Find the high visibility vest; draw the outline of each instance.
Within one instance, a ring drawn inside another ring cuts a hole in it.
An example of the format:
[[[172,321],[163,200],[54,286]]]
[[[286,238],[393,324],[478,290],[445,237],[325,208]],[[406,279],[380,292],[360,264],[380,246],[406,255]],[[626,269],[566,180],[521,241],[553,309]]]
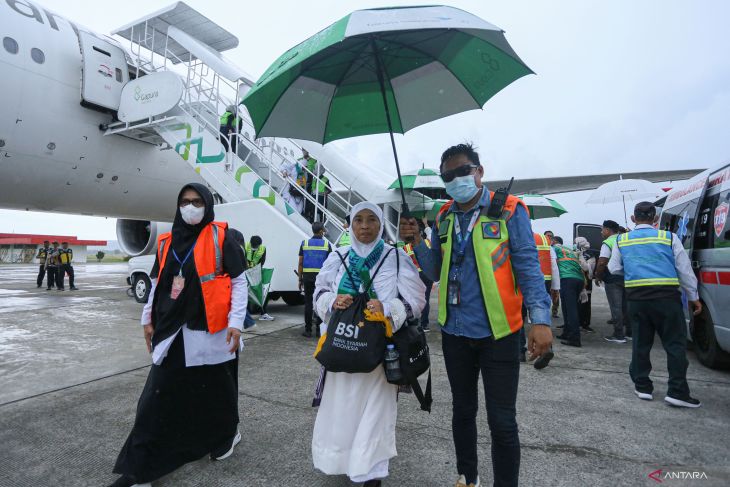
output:
[[[413,249],[413,244],[408,243],[401,246],[406,253],[412,260],[419,272],[422,272],[422,269],[416,257],[415,253]],[[423,239],[428,248],[431,248],[431,242],[427,239]]]
[[[312,239],[302,241],[303,261],[303,266],[302,271],[305,273],[318,273],[321,269],[323,264],[327,258],[330,251],[331,250],[329,242],[321,238],[310,238]]]
[[[228,317],[231,307],[231,277],[223,271],[223,245],[228,224],[224,222],[212,222],[201,231],[197,239],[193,253],[196,270],[200,281],[207,325],[209,333],[215,333],[228,327]],[[166,262],[173,233],[169,232],[158,237],[158,247],[157,256],[159,264],[158,280],[160,278]]]
[[[614,250],[613,249],[617,241],[618,234],[614,234],[603,241],[603,245],[604,244],[608,246],[610,250]]]
[[[221,127],[226,127],[229,125],[230,117],[234,117],[231,125],[233,130],[237,130],[239,119],[240,118],[227,110],[223,115],[220,116],[219,121]]]
[[[538,252],[538,257],[540,265],[541,271],[546,281],[552,280],[552,275],[551,252],[550,253],[551,246],[548,238],[542,234],[534,233],[534,237]]]
[[[351,241],[350,239],[350,235],[349,231],[346,230],[341,236],[337,244],[340,247],[350,245]]]
[[[60,263],[63,264],[70,264],[73,258],[73,253],[72,249],[68,248],[69,249],[62,249],[59,251],[59,255]]]
[[[620,235],[617,240],[617,244],[620,250],[624,269],[625,288],[629,288],[645,286],[668,286],[679,287],[679,282],[672,245],[672,232],[658,230],[651,228],[643,228]]]
[[[580,265],[579,255],[574,251],[564,246],[556,245],[554,249],[557,259],[557,263],[561,279],[567,278],[571,278],[583,280],[586,278]]]
[[[264,245],[260,245],[257,249],[253,249],[249,241],[246,244],[246,258],[249,266],[251,267],[255,266],[260,262],[263,255],[266,249]]]
[[[329,181],[328,177],[324,176],[321,176],[318,181],[316,179],[315,181],[315,185],[312,191],[316,194],[323,194],[329,189],[328,186]]]
[[[519,198],[509,195],[505,204],[502,219],[492,219],[486,214],[487,208],[482,210],[471,237],[475,255],[481,291],[491,330],[495,339],[499,339],[519,331],[523,325],[522,310],[523,296],[516,282],[512,266],[509,245],[509,236],[506,223],[513,215],[518,205],[528,209]],[[441,246],[442,260],[439,287],[439,304],[438,321],[441,326],[446,325],[448,312],[447,293],[454,237],[454,214],[448,212],[453,200],[443,206],[436,220],[436,227]],[[495,194],[490,191],[490,198]]]
[[[44,264],[47,258],[49,248],[41,247],[43,248],[39,248],[38,252],[37,257],[40,261],[41,264]]]

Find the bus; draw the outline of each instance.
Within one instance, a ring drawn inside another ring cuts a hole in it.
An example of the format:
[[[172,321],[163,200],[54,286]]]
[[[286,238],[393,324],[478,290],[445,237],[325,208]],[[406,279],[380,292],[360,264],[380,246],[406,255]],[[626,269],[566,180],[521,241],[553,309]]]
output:
[[[694,349],[699,360],[703,365],[713,368],[730,368],[730,224],[728,217],[730,209],[730,162],[717,168],[705,171],[682,185],[671,190],[657,205],[662,209],[658,228],[676,233],[687,251],[698,279],[698,289],[704,312],[694,318],[685,306],[685,316],[688,327],[688,333],[694,345]]]

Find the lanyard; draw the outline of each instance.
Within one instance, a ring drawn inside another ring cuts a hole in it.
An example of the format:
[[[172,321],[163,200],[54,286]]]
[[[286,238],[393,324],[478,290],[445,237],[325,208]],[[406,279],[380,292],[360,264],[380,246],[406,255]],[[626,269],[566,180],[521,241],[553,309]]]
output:
[[[179,277],[180,276],[182,276],[182,269],[184,265],[187,261],[191,255],[195,247],[195,243],[189,251],[184,259],[181,262],[180,260],[174,249],[172,249],[173,255],[176,260],[180,265]]]
[[[480,215],[479,208],[476,208],[472,217],[471,218],[466,235],[462,237],[461,232],[461,227],[458,216],[454,214],[454,226],[455,236],[459,248],[456,254],[457,264],[460,264],[464,257],[464,255],[469,239],[478,220]]]

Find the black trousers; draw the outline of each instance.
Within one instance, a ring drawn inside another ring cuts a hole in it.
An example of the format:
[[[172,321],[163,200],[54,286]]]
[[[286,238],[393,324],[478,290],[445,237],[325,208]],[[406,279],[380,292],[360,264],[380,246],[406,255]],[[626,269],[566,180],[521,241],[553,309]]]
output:
[[[581,343],[578,304],[579,306],[579,296],[583,288],[583,280],[575,278],[562,278],[560,293],[564,324],[563,335],[567,341]]]
[[[592,285],[592,281],[587,279],[586,289],[588,293],[588,301],[584,303],[579,303],[579,318],[581,328],[586,328],[590,326],[591,318]]]
[[[499,340],[490,337],[483,339],[473,339],[442,333],[442,345],[445,364],[452,392],[452,429],[457,460],[457,473],[465,475],[467,484],[475,482],[478,475],[477,441],[478,381],[481,372],[484,387],[487,416],[491,437],[491,452],[495,487],[517,486],[520,462],[520,446],[516,416],[516,403],[519,375],[519,334],[514,333]],[[483,479],[481,485],[489,485]]]
[[[305,299],[304,312],[305,330],[311,332],[313,326],[317,327],[316,334],[319,335],[319,325],[322,321],[314,311],[314,305],[313,300],[315,288],[315,283],[317,274],[305,273],[303,276],[303,287]]]
[[[58,270],[57,266],[52,266],[48,265],[46,269],[47,281],[47,288],[50,289],[57,286],[58,278]]]
[[[41,288],[45,275],[46,275],[46,271],[45,264],[41,264],[39,267],[39,270],[37,278],[37,286]]]
[[[64,288],[65,275],[68,274],[69,278],[69,285],[72,289],[74,286],[74,272],[72,264],[63,264],[58,267],[58,276],[57,283],[59,288],[62,289]]]
[[[657,299],[653,300],[629,300],[627,304],[633,339],[632,344],[632,358],[629,371],[637,391],[648,393],[653,392],[653,385],[649,375],[652,368],[650,356],[655,334],[659,335],[667,356],[667,366],[669,375],[667,395],[680,399],[685,399],[689,397],[689,389],[686,377],[688,362],[686,354],[686,326],[682,304],[679,299]]]

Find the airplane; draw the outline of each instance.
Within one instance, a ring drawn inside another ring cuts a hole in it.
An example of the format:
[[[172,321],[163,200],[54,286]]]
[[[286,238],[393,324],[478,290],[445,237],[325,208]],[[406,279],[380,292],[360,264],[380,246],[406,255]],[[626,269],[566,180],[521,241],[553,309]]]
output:
[[[289,180],[281,175],[281,164],[296,161],[304,147],[324,165],[334,189],[327,208],[313,201],[318,215],[326,219],[330,236],[338,236],[343,231],[342,218],[356,202],[367,199],[386,208],[386,234],[395,241],[400,204],[398,191],[386,189],[394,178],[378,169],[358,163],[334,147],[280,138],[256,139],[249,117],[238,101],[254,81],[246,72],[227,60],[221,52],[238,47],[237,37],[181,1],[145,16],[106,35],[94,31],[29,0],[0,0],[0,63],[3,75],[0,79],[0,208],[117,217],[117,236],[121,249],[131,257],[154,253],[157,235],[167,230],[174,215],[174,200],[183,184],[190,182],[206,183],[217,197],[216,215],[247,235],[262,235],[275,268],[292,266],[300,242],[310,236],[309,223],[286,202]],[[516,180],[514,191],[545,193],[595,188],[604,181],[619,179],[619,174]],[[236,150],[227,151],[220,141],[218,117],[233,104],[242,120],[242,130],[234,136]],[[289,296],[299,295],[296,275],[282,271],[275,274],[270,288]],[[688,179],[702,169],[639,174],[642,178],[657,181]],[[415,191],[408,195],[411,201],[420,202],[423,196]],[[490,187],[501,187],[504,181],[486,181]]]

